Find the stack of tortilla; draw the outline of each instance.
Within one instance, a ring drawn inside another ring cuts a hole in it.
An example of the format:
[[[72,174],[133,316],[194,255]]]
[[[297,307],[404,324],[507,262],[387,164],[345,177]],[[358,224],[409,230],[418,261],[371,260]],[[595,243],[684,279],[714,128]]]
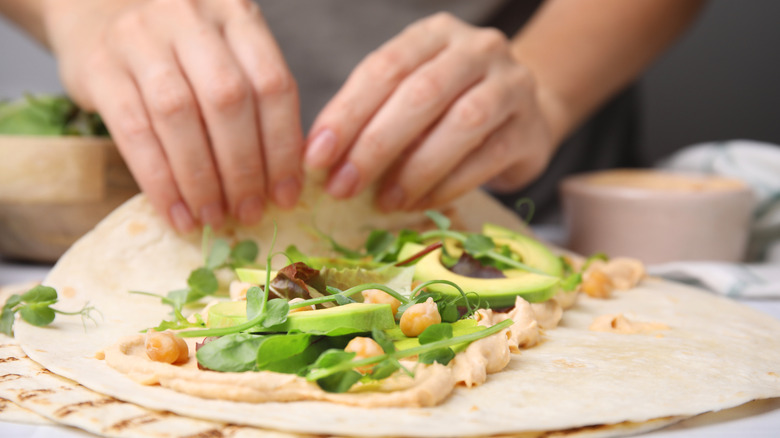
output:
[[[185,286],[189,272],[203,263],[199,235],[181,236],[170,230],[141,195],[116,210],[63,256],[43,283],[58,289],[61,309],[80,309],[87,301],[103,313],[97,324],[83,325],[81,318],[60,315],[48,328],[34,327],[19,320],[14,327],[20,347],[6,338],[0,348],[0,396],[53,421],[107,436],[284,436],[301,435],[388,436],[479,436],[490,435],[549,436],[552,430],[564,435],[617,436],[655,429],[687,417],[740,405],[753,400],[780,397],[780,321],[731,301],[689,287],[652,279],[606,300],[583,297],[565,315],[559,328],[544,333],[542,344],[515,356],[506,370],[490,376],[483,386],[459,389],[441,405],[429,408],[359,408],[320,402],[270,403],[242,403],[193,397],[161,387],[141,385],[106,365],[96,354],[125,336],[155,325],[168,317],[169,308],[151,298],[127,293],[133,289],[162,294]],[[267,253],[275,223],[278,227],[276,252],[293,243],[305,252],[314,253],[328,249],[316,229],[345,244],[358,246],[372,228],[396,229],[419,226],[425,217],[416,213],[381,215],[372,208],[369,196],[342,202],[324,201],[320,193],[308,189],[301,207],[291,211],[270,211],[259,225],[251,227],[228,226],[220,232],[227,238],[254,238],[261,244],[261,258]],[[524,224],[484,194],[474,193],[456,202],[449,212],[464,229],[478,231],[485,220],[520,231]],[[669,329],[635,334],[595,332],[588,329],[595,317],[619,313],[634,321],[663,324]],[[0,419],[12,420],[3,409]]]

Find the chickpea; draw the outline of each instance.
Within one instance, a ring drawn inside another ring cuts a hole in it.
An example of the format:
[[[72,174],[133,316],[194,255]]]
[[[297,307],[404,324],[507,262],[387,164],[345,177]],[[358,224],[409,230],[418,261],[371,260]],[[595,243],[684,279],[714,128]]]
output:
[[[428,298],[424,303],[420,303],[413,305],[406,310],[401,317],[400,323],[400,327],[404,335],[408,337],[416,337],[431,325],[441,323],[441,316],[438,311],[437,305],[432,298]]]
[[[385,353],[379,344],[371,338],[367,337],[354,337],[347,345],[344,350],[346,352],[351,352],[356,353],[355,360],[358,360],[378,356]],[[368,366],[355,368],[362,373],[368,373],[373,369],[373,364]]]
[[[614,287],[610,278],[600,269],[589,268],[585,274],[582,282],[580,286],[582,291],[588,295],[595,298],[608,298]]]
[[[185,341],[170,331],[158,332],[152,331],[148,331],[145,336],[144,341],[146,353],[149,358],[154,361],[172,364],[186,362],[189,357],[188,347]]]
[[[292,309],[289,310],[289,313],[301,312],[306,311],[315,310],[315,306],[311,304],[311,306],[300,307]],[[303,298],[299,298],[297,297],[290,300],[288,304],[293,304],[305,301]]]
[[[371,338],[367,337],[354,337],[347,345],[344,350],[346,352],[352,352],[356,353],[356,359],[363,359],[378,356],[385,353],[379,344]]]
[[[364,303],[379,304],[390,304],[393,315],[395,315],[401,303],[399,300],[393,297],[385,292],[378,289],[368,289],[361,292],[364,299]]]

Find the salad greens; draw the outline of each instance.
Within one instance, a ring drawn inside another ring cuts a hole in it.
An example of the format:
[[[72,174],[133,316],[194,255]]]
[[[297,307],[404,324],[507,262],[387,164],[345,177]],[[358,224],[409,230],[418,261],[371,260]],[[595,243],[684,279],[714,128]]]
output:
[[[4,305],[0,314],[0,332],[13,337],[13,327],[17,311],[23,320],[35,326],[46,326],[53,322],[57,314],[70,315],[81,315],[84,322],[88,319],[95,322],[91,315],[96,309],[87,303],[79,311],[67,312],[50,307],[58,302],[58,296],[56,290],[47,286],[37,285],[22,295],[14,294],[9,297]]]
[[[204,227],[201,248],[203,259],[203,266],[195,269],[189,275],[186,288],[169,291],[165,296],[141,291],[131,291],[131,293],[156,297],[164,304],[171,306],[174,320],[170,321],[163,321],[154,329],[158,331],[169,329],[179,329],[206,326],[196,313],[196,322],[189,321],[183,315],[182,311],[185,306],[195,303],[207,296],[214,296],[220,287],[215,271],[225,268],[238,269],[254,263],[259,251],[257,244],[251,240],[241,240],[231,247],[227,240],[219,238],[213,239],[211,227]]]
[[[27,94],[21,99],[14,101],[0,101],[0,134],[5,135],[65,136],[109,136],[108,131],[99,115],[83,111],[67,97],[42,95],[35,96]]]

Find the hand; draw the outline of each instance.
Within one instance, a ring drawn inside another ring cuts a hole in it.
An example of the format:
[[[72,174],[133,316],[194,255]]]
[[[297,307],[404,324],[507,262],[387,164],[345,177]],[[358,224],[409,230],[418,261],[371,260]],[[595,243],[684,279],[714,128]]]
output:
[[[301,188],[301,156],[303,141],[300,125],[297,86],[256,4],[242,0],[51,0],[46,6],[45,19],[49,39],[60,62],[61,75],[66,88],[79,106],[100,112],[136,180],[155,207],[180,231],[189,231],[199,223],[220,226],[227,210],[245,224],[260,220],[268,196],[284,208],[295,204]]]
[[[357,66],[343,87],[318,116],[312,128],[305,156],[307,168],[331,168],[327,191],[336,198],[352,197],[381,177],[377,203],[384,210],[424,208],[440,205],[490,180],[498,190],[512,190],[530,182],[545,168],[553,151],[553,141],[537,100],[537,89],[531,73],[512,57],[508,40],[498,30],[475,28],[446,14],[438,14],[414,24],[371,54]]]

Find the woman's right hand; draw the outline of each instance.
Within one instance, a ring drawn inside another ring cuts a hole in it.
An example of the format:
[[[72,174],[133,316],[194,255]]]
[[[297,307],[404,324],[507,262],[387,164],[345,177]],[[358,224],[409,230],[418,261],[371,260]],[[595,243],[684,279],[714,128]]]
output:
[[[45,19],[49,42],[59,61],[62,80],[71,97],[83,108],[100,112],[137,182],[153,204],[178,230],[186,232],[201,224],[221,225],[227,212],[247,224],[259,221],[268,198],[284,208],[296,204],[302,185],[301,155],[303,143],[296,84],[257,5],[247,0],[49,0],[45,6]]]

